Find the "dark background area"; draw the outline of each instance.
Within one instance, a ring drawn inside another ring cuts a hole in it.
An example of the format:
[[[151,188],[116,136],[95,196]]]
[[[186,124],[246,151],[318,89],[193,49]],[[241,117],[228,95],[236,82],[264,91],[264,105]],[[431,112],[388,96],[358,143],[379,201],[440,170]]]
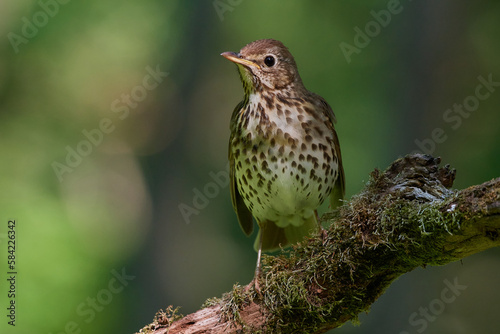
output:
[[[247,284],[252,278],[256,258],[252,239],[242,234],[231,206],[226,170],[230,115],[244,94],[234,65],[220,56],[222,51],[236,51],[254,39],[279,38],[293,52],[306,88],[323,96],[335,110],[347,182],[347,199],[362,189],[374,167],[383,169],[396,158],[415,151],[433,154],[457,169],[456,188],[461,189],[500,176],[500,45],[499,1],[317,1],[293,0],[281,3],[260,0],[174,1],[23,1],[6,0],[0,4],[0,238],[1,333],[133,333],[151,321],[156,311],[169,305],[180,306],[183,314],[195,312],[206,299],[230,290],[234,283]],[[500,272],[500,252],[493,249],[449,265],[416,270],[399,278],[373,306],[369,314],[360,315],[360,326],[346,325],[332,333],[496,333],[500,327],[498,279]],[[17,326],[7,326],[6,244],[8,219],[17,221]],[[452,293],[448,286],[456,281],[463,288]],[[487,81],[499,82],[488,89],[479,85]]]

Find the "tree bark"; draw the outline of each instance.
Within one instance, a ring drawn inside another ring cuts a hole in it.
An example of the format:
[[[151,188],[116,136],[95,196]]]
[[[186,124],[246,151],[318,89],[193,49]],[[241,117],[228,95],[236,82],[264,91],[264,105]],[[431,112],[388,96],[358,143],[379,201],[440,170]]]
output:
[[[448,165],[439,168],[440,158],[416,154],[396,160],[385,172],[374,170],[366,187],[338,210],[324,215],[321,220],[328,222],[327,234],[308,239],[280,255],[264,257],[259,292],[236,286],[222,297],[208,300],[200,311],[181,317],[171,308],[157,314],[152,323],[139,332],[160,334],[167,333],[323,333],[350,320],[357,320],[357,315],[368,309],[396,278],[420,266],[443,265],[500,245],[500,178],[458,191],[451,189],[456,173]]]

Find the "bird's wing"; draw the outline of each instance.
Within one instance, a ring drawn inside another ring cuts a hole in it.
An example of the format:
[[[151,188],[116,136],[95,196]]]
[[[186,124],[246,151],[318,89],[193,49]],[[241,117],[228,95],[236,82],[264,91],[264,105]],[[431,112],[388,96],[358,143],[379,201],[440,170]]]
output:
[[[237,216],[240,226],[246,235],[251,235],[253,231],[253,222],[251,213],[245,204],[241,195],[238,189],[237,181],[235,175],[235,163],[234,158],[232,153],[231,144],[233,140],[234,136],[234,131],[233,127],[235,126],[236,122],[235,122],[237,115],[243,106],[243,101],[239,104],[238,104],[233,113],[231,124],[231,134],[229,144],[229,148],[228,153],[230,169],[230,189],[232,204]]]
[[[331,123],[335,152],[337,156],[338,164],[338,175],[333,189],[330,195],[330,202],[332,209],[336,208],[342,205],[342,201],[344,197],[345,193],[345,178],[340,147],[338,136],[335,129],[334,125],[336,122],[336,118],[334,113],[332,109],[328,103],[324,99],[318,95],[314,94],[316,97],[315,101],[317,101],[318,107],[322,109],[328,117]]]
[[[335,150],[338,160],[338,175],[333,189],[330,195],[330,202],[332,209],[336,208],[342,205],[342,201],[345,195],[345,178],[340,148],[338,137],[336,132],[334,128],[333,132],[334,136]]]

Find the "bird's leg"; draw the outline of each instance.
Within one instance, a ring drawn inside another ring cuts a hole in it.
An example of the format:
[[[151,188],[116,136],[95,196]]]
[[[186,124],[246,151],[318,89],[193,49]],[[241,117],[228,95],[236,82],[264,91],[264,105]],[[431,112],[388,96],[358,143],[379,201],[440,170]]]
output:
[[[253,286],[254,286],[256,291],[260,294],[260,287],[259,283],[260,273],[260,266],[262,247],[262,233],[260,233],[259,240],[259,247],[258,251],[257,262],[254,277],[252,281],[245,287],[245,291],[247,291]]]
[[[321,236],[323,243],[323,245],[327,237],[327,231],[325,230],[321,224],[317,210],[314,210],[314,212],[318,226],[319,230],[319,232]]]
[[[254,279],[254,283],[256,291],[260,292],[260,288],[259,284],[260,274],[261,265],[260,263],[261,259],[262,245],[262,232],[261,234],[259,244],[259,248],[258,252],[257,261]]]

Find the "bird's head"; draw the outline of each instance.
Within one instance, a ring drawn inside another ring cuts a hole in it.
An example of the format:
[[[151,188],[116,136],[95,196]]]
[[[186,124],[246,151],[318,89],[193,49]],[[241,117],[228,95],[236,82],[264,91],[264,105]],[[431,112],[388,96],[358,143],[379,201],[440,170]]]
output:
[[[239,72],[246,92],[254,92],[260,89],[271,90],[279,90],[294,85],[301,84],[301,81],[294,58],[287,48],[279,41],[271,39],[265,39],[252,42],[241,49],[239,53],[229,52],[225,52],[220,55],[235,63],[238,67]]]

